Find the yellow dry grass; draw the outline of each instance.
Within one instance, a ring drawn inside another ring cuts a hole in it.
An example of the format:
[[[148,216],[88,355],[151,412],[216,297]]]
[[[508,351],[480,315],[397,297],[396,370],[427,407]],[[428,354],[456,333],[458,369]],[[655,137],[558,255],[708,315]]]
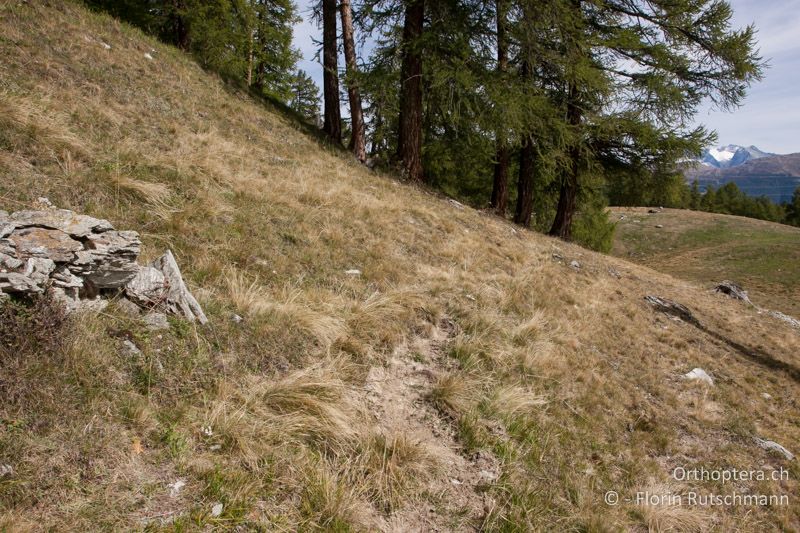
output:
[[[10,529],[97,530],[234,528],[371,530],[399,523],[405,529],[569,530],[726,529],[742,523],[752,530],[800,529],[798,466],[756,446],[755,436],[791,446],[800,441],[797,407],[800,334],[784,323],[684,281],[519,229],[484,213],[459,208],[431,193],[367,171],[347,156],[304,134],[296,123],[200,69],[192,60],[128,27],[70,2],[31,1],[0,4],[0,209],[17,210],[46,195],[55,205],[110,219],[118,228],[140,231],[148,258],[170,246],[212,321],[205,328],[175,320],[168,332],[152,334],[137,320],[113,309],[81,320],[66,356],[2,361],[4,400],[0,406],[0,463],[13,466],[13,476],[0,478],[0,526]],[[425,442],[376,431],[364,384],[371,367],[386,367],[392,357],[416,358],[430,386],[419,395],[439,408],[430,432],[451,443],[478,479],[488,456],[499,474],[469,490],[454,485]],[[774,484],[745,483],[737,489],[790,495],[788,506],[640,509],[635,504],[605,505],[602,495],[612,489],[627,497],[644,485],[670,483],[674,467],[716,466],[755,469],[785,467],[790,479]],[[652,293],[688,305],[708,332],[654,312],[642,299]],[[705,392],[681,377],[696,366],[715,376],[716,385]],[[120,349],[121,338],[132,338],[143,353],[134,359]],[[404,354],[398,347],[420,344],[427,352]],[[187,483],[177,496],[168,488],[180,478]],[[216,501],[224,505],[220,517],[210,514]]]

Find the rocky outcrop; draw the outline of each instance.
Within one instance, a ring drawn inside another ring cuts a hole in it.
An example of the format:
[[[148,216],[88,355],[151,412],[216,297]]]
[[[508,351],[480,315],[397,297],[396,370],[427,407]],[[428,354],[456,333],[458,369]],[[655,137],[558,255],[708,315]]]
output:
[[[149,266],[141,266],[136,262],[142,246],[137,232],[115,230],[109,221],[75,213],[68,210],[52,208],[38,211],[0,212],[0,298],[16,295],[40,294],[49,291],[66,305],[69,310],[103,307],[109,298],[126,297],[142,308],[179,314],[190,320],[207,321],[202,309],[186,287],[172,253],[168,251]]]
[[[752,305],[747,292],[740,286],[734,282],[725,280],[715,286],[714,291],[725,294],[731,297]]]

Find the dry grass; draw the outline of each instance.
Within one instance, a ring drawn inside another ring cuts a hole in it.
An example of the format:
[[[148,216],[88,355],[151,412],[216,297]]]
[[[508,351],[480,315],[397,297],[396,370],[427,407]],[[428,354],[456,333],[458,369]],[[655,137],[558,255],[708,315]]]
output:
[[[137,31],[70,3],[31,1],[0,6],[0,209],[17,210],[46,195],[56,205],[110,219],[117,227],[141,232],[147,258],[171,247],[212,321],[205,329],[176,320],[169,331],[154,334],[135,319],[114,310],[80,320],[58,366],[42,357],[5,370],[0,410],[0,464],[13,465],[14,475],[0,478],[0,529],[123,530],[150,528],[353,529],[413,529],[582,530],[703,527],[721,530],[742,522],[762,530],[800,528],[799,502],[779,508],[652,509],[604,505],[603,493],[612,488],[625,495],[646,484],[668,483],[674,466],[787,467],[791,480],[767,487],[778,494],[798,494],[798,462],[781,462],[753,444],[755,435],[792,447],[800,438],[796,404],[800,385],[787,369],[799,367],[800,335],[783,323],[683,281],[545,237],[513,229],[510,224],[373,173],[301,132],[296,124],[204,72],[177,51],[146,38]],[[371,367],[388,368],[392,357],[417,358],[421,398],[433,400],[432,418],[414,422],[454,437],[466,473],[478,477],[485,466],[472,456],[493,457],[500,476],[476,491],[446,481],[449,467],[402,431],[376,432],[364,384]],[[642,299],[652,293],[687,304],[713,336],[653,312]],[[680,377],[698,365],[719,379],[707,393]],[[133,358],[121,348],[122,338],[134,341],[143,354]],[[182,493],[171,497],[169,485],[184,478]],[[768,354],[758,358],[725,340]],[[224,503],[222,516],[211,517],[213,503]],[[424,353],[404,353],[402,346],[419,347]]]

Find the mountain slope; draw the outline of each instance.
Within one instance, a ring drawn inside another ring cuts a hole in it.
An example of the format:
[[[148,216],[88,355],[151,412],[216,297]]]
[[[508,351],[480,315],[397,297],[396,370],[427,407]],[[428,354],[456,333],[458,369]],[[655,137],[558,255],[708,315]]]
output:
[[[774,440],[790,448],[800,440],[797,412],[800,335],[786,324],[718,295],[652,270],[519,229],[492,217],[367,171],[342,153],[323,147],[287,118],[209,75],[177,51],[72,3],[32,1],[0,5],[0,209],[19,210],[44,195],[61,207],[110,219],[117,228],[140,231],[149,258],[170,246],[211,321],[207,328],[175,320],[167,332],[154,333],[119,308],[73,321],[62,347],[28,353],[0,350],[0,462],[14,470],[0,478],[0,530],[234,529],[433,530],[788,530],[800,527],[797,463],[763,450],[755,438]],[[703,507],[636,504],[636,493],[749,492],[790,498],[788,505]],[[672,472],[677,468],[789,469],[787,481],[727,483],[675,480]],[[688,305],[704,328],[657,313],[643,299],[652,293]],[[702,367],[717,380],[712,388],[681,378],[694,367]],[[616,506],[603,500],[610,489],[622,497]],[[123,339],[135,343],[141,354],[125,348]]]
[[[712,186],[718,188],[728,182],[734,182],[742,191],[751,196],[766,196],[776,203],[789,202],[795,189],[800,186],[800,153],[783,155],[771,155],[754,159],[750,159],[740,165],[727,168],[713,168],[706,166],[699,166],[685,170],[687,181],[698,181],[702,189]]]
[[[794,316],[800,316],[800,270],[795,267],[800,261],[800,228],[743,217],[685,210],[667,209],[651,214],[647,208],[613,208],[613,219],[618,221],[612,254],[675,276],[712,287],[724,279],[732,279],[747,289],[751,300],[759,306],[781,311]]]
[[[712,148],[704,152],[700,160],[703,165],[716,168],[731,168],[739,166],[748,161],[777,155],[761,151],[755,146],[744,147],[737,145],[729,145],[716,148]]]

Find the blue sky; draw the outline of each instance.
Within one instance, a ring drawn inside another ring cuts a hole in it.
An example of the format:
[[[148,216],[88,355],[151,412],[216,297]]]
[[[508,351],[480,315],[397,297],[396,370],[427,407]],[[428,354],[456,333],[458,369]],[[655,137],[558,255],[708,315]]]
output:
[[[743,27],[754,22],[758,30],[757,38],[761,55],[770,62],[764,80],[755,84],[751,89],[742,107],[732,112],[725,112],[712,109],[708,106],[703,107],[697,115],[697,121],[718,132],[719,144],[755,145],[763,150],[778,153],[800,152],[800,0],[730,0],[734,10],[733,23],[735,27]],[[318,85],[322,86],[322,66],[313,59],[317,49],[312,40],[321,38],[321,32],[310,20],[309,7],[315,0],[296,0],[304,21],[295,27],[294,44],[303,55],[298,67],[310,73]]]

